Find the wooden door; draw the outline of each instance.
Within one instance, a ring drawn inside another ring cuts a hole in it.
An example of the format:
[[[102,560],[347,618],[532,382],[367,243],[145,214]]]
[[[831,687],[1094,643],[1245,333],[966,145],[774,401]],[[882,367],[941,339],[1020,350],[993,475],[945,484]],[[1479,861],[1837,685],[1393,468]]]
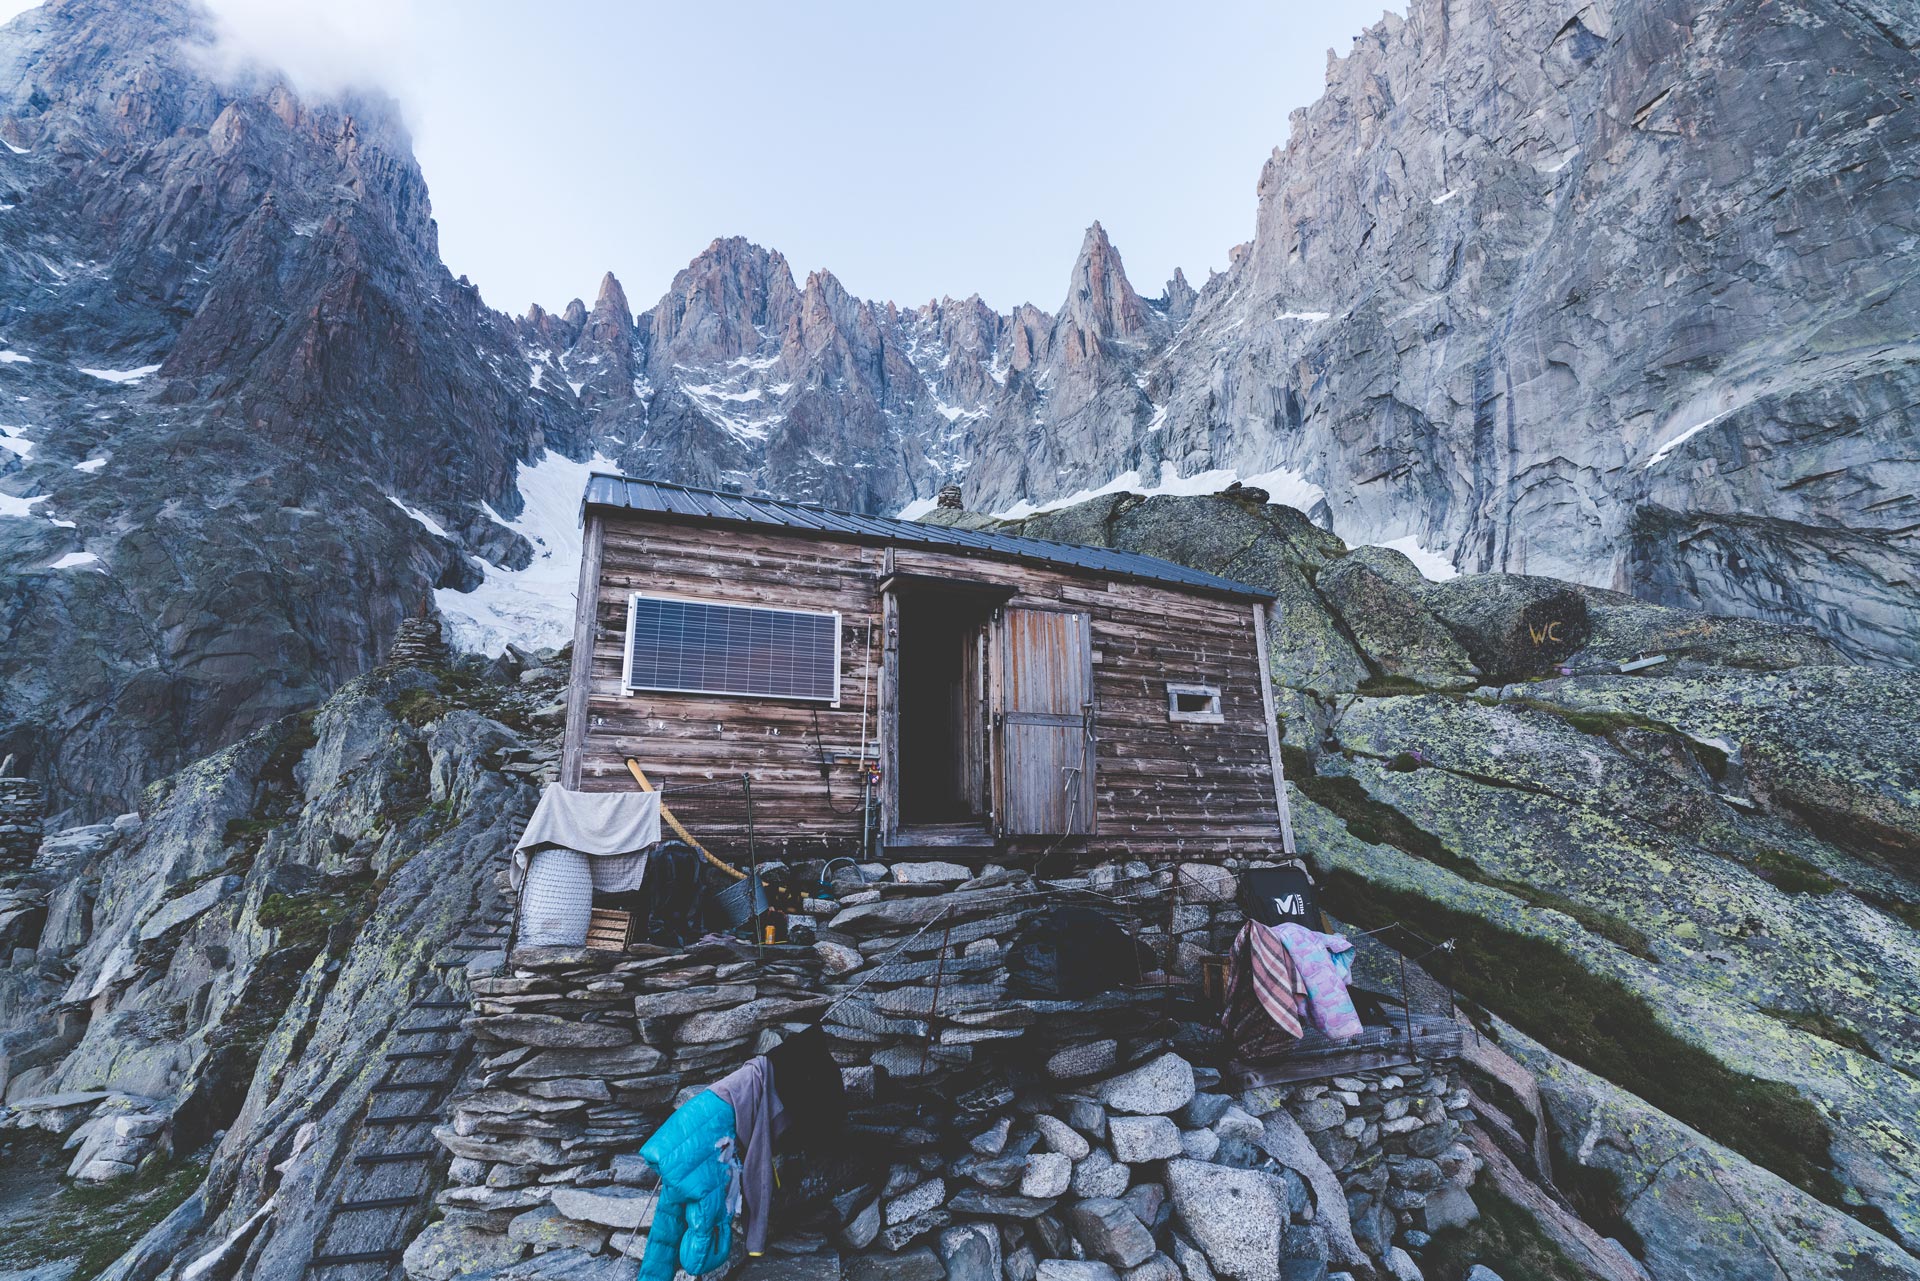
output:
[[[1006,835],[1084,835],[1093,833],[1093,696],[1089,614],[1076,612],[1007,608],[998,615],[995,681],[998,691],[999,830]]]

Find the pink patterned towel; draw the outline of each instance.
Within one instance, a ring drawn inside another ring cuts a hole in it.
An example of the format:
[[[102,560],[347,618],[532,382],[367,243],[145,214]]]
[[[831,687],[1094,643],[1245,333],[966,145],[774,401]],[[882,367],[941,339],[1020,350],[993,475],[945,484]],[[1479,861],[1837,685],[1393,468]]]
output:
[[[1343,937],[1316,932],[1292,921],[1271,928],[1291,957],[1297,976],[1307,992],[1309,1009],[1314,1025],[1331,1040],[1347,1040],[1361,1032],[1362,1025],[1348,990],[1346,972],[1352,959],[1336,955],[1350,951],[1352,944]]]

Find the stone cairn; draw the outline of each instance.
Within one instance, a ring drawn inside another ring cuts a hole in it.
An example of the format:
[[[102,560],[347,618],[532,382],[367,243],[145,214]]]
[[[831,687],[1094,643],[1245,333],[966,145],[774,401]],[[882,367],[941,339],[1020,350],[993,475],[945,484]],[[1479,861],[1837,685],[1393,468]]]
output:
[[[13,775],[14,756],[8,755],[0,763],[0,874],[25,872],[32,864],[43,836],[44,794],[40,784],[33,779]]]
[[[735,1261],[728,1275],[762,1281],[1190,1281],[1219,1276],[1326,1278],[1348,1271],[1417,1276],[1412,1257],[1434,1231],[1474,1217],[1468,1186],[1480,1161],[1460,1140],[1469,1096],[1449,1063],[1430,1063],[1233,1093],[1204,1065],[1210,1028],[1185,985],[1169,989],[1157,971],[1136,986],[1078,1001],[1022,995],[1017,940],[1033,920],[1059,901],[1103,902],[1164,966],[1222,949],[1240,925],[1230,872],[1198,863],[1154,872],[1139,863],[1041,884],[1022,872],[906,862],[846,869],[836,900],[808,902],[819,936],[812,946],[711,945],[668,956],[521,948],[499,972],[474,976],[470,1027],[481,1047],[474,1088],[456,1098],[436,1137],[454,1155],[439,1214],[406,1250],[406,1273],[417,1281],[447,1281],[499,1271],[631,1281],[644,1248],[658,1187],[638,1148],[675,1107],[784,1035],[820,1021],[848,1088],[849,1116],[827,1150],[784,1156],[769,1254]]]
[[[449,651],[444,639],[442,625],[437,614],[429,612],[402,621],[389,653],[388,662],[397,665],[444,665],[448,659]]]
[[[955,483],[950,483],[943,486],[936,495],[936,506],[941,509],[958,510],[963,510],[963,495],[961,486]]]

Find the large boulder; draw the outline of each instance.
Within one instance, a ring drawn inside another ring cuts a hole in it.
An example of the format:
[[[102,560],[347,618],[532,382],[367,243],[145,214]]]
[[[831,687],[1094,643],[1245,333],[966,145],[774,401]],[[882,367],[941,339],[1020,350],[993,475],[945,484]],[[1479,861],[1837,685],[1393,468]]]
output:
[[[1384,675],[1439,689],[1468,689],[1478,683],[1479,673],[1466,649],[1420,601],[1422,585],[1418,571],[1398,551],[1362,547],[1322,569],[1315,582],[1320,594],[1332,606],[1365,657]],[[1401,571],[1413,574],[1410,583]]]
[[[1508,682],[1552,672],[1585,645],[1591,628],[1585,596],[1577,588],[1554,579],[1508,574],[1465,575],[1426,587],[1421,593],[1425,606],[1443,622],[1490,681]]]
[[[1714,780],[1698,760],[1688,759],[1689,740],[1677,733],[1661,744],[1645,741],[1647,759],[1629,753],[1595,726],[1584,729],[1550,710],[1513,701],[1492,705],[1473,699],[1428,695],[1357,701],[1338,719],[1336,733],[1343,749],[1383,761],[1415,761],[1455,775],[1638,815],[1667,830],[1697,830],[1723,813],[1714,796]]]
[[[1136,1115],[1170,1115],[1188,1103],[1195,1094],[1195,1079],[1192,1066],[1178,1054],[1169,1051],[1143,1065],[1105,1081],[1099,1086],[1099,1097],[1111,1111]]]
[[[1915,706],[1920,705],[1920,676],[1911,671],[1808,665],[1781,672],[1695,671],[1632,678],[1587,676],[1541,683],[1532,696],[1575,712],[1651,719],[1725,753],[1759,803],[1791,815],[1803,816],[1838,843],[1874,848],[1914,869],[1920,844],[1920,737],[1911,732]]]
[[[1587,597],[1591,631],[1586,644],[1572,664],[1579,671],[1600,670],[1648,657],[1663,656],[1672,664],[1684,662],[1758,670],[1778,670],[1809,665],[1846,665],[1848,661],[1834,644],[1809,629],[1747,618],[1714,615],[1695,610],[1649,604],[1624,595],[1589,588],[1582,591]]]
[[[1240,1281],[1277,1281],[1280,1273],[1280,1237],[1288,1221],[1288,1207],[1279,1199],[1269,1175],[1182,1159],[1167,1163],[1166,1178],[1175,1214],[1186,1234],[1205,1254],[1215,1273]]]

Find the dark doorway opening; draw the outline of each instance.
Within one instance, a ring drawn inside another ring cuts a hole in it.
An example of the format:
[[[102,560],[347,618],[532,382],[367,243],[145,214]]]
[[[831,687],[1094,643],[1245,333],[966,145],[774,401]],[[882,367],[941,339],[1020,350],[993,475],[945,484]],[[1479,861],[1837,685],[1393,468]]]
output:
[[[986,687],[987,637],[994,602],[969,595],[915,591],[901,594],[898,657],[900,823],[903,827],[942,824],[985,825],[991,808],[988,780]]]

